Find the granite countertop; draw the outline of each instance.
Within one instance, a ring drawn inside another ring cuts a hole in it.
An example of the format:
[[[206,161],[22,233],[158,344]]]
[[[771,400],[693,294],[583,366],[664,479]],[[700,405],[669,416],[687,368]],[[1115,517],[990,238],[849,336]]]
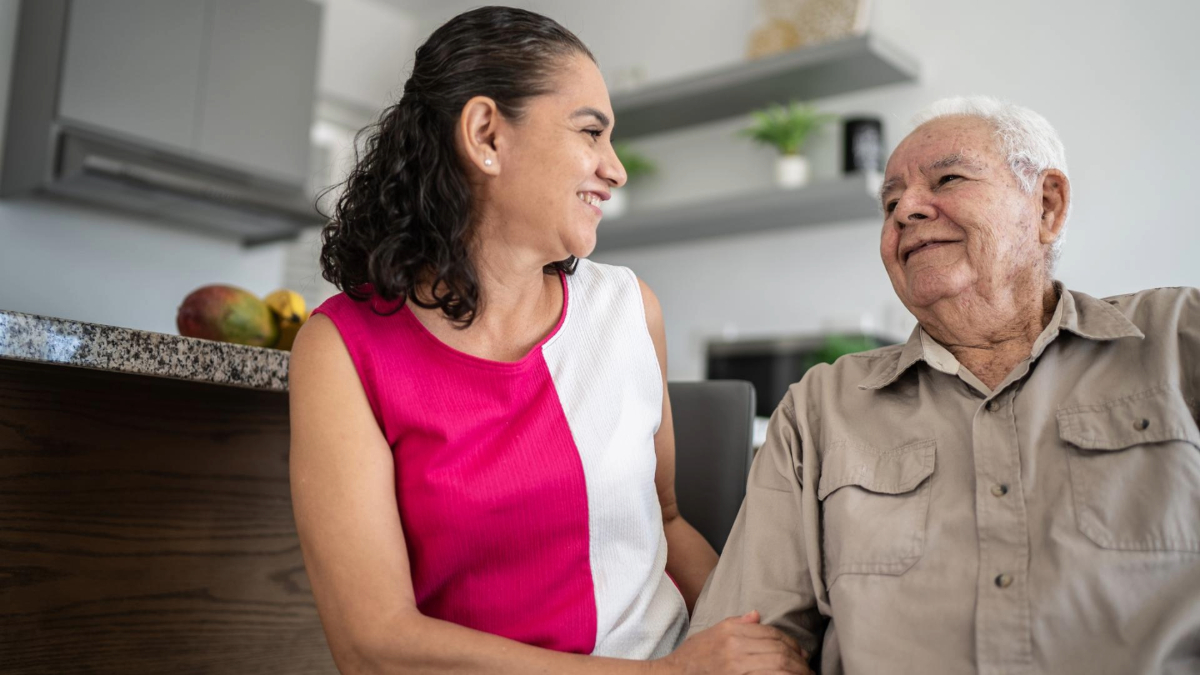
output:
[[[0,310],[0,358],[73,366],[109,371],[162,377],[272,391],[287,392],[288,351],[239,345]]]

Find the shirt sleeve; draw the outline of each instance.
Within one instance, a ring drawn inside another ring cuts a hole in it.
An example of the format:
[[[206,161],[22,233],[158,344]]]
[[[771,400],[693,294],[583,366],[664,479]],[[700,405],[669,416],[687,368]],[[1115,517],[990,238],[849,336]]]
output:
[[[766,441],[753,461],[746,495],[718,564],[704,586],[692,619],[689,636],[732,616],[739,616],[753,610],[759,610],[762,623],[772,625],[792,635],[811,654],[816,654],[826,622],[818,611],[809,558],[814,553],[819,556],[819,536],[806,521],[814,520],[801,511],[806,500],[816,505],[815,499],[805,500],[800,482],[801,436],[797,426],[790,393],[775,411],[769,423]]]
[[[1180,338],[1183,345],[1180,356],[1182,361],[1181,368],[1191,392],[1194,399],[1200,399],[1200,289],[1189,288],[1185,290],[1186,300],[1186,307],[1179,321]]]

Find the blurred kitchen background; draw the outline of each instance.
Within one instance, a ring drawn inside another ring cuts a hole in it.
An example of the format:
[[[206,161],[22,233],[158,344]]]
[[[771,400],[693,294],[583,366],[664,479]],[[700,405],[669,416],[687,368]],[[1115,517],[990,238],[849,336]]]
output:
[[[1167,285],[1200,285],[1200,222],[1196,216],[1200,42],[1194,39],[1200,4],[1187,0],[1013,0],[1002,3],[902,0],[799,2],[732,0],[612,0],[600,3],[523,0],[509,3],[547,14],[577,33],[594,51],[612,91],[620,138],[623,120],[642,112],[646,127],[625,136],[658,170],[627,189],[628,212],[601,223],[596,261],[630,266],[656,290],[665,310],[672,380],[704,378],[729,344],[775,345],[833,334],[870,335],[885,341],[904,339],[914,322],[894,297],[877,253],[879,221],[866,177],[844,177],[841,121],[820,128],[806,145],[813,182],[786,194],[775,186],[775,152],[736,134],[759,104],[744,87],[795,74],[792,96],[838,116],[879,118],[887,152],[908,132],[908,119],[928,102],[952,94],[986,93],[1032,107],[1056,125],[1067,147],[1074,203],[1059,276],[1070,286],[1098,296]],[[39,135],[4,140],[0,210],[0,309],[174,334],[178,303],[193,289],[212,282],[239,286],[261,295],[280,287],[294,288],[313,306],[335,291],[318,274],[317,219],[301,215],[318,190],[341,179],[351,159],[354,134],[399,94],[416,47],[441,22],[480,3],[451,0],[285,0],[166,2],[159,0],[74,0],[58,20],[47,19],[43,60],[58,61],[39,114],[21,77],[42,79],[46,63],[17,62],[19,0],[0,0],[0,128],[28,115],[77,129],[54,142]],[[788,11],[821,12],[821,5],[852,6],[853,26],[843,34],[787,25]],[[221,193],[235,206],[185,207],[173,201],[127,208],[161,187],[171,194]],[[683,127],[672,121],[731,100],[738,112]],[[175,174],[171,158],[195,158],[220,181],[206,185],[191,166]],[[68,172],[73,150],[85,176],[45,178],[53,163]],[[750,62],[749,50],[790,49],[788,53]],[[130,169],[122,158],[146,156],[150,165]],[[126,190],[118,208],[98,203]],[[694,233],[682,221],[707,219]],[[656,105],[668,121],[652,119]]]

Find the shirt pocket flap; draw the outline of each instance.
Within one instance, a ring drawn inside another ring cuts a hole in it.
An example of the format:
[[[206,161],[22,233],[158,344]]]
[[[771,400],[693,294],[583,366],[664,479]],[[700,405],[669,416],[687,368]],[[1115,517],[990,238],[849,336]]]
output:
[[[1107,451],[1121,450],[1135,445],[1173,441],[1184,441],[1200,446],[1200,433],[1187,403],[1179,391],[1167,387],[1160,387],[1115,400],[1097,404],[1061,409],[1056,414],[1060,439],[1081,449]]]
[[[821,475],[818,486],[818,499],[824,501],[829,494],[845,486],[854,485],[874,493],[895,495],[912,491],[933,473],[936,453],[936,442],[933,438],[907,444],[891,450],[881,451],[861,443],[842,441],[835,442],[822,462]]]

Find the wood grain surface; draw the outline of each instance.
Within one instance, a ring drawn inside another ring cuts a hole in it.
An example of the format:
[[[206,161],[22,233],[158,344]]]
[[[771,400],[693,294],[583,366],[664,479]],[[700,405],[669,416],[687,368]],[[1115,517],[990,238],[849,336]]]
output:
[[[0,673],[300,673],[335,673],[304,570],[290,504],[287,467],[288,417],[286,394],[0,359]]]

